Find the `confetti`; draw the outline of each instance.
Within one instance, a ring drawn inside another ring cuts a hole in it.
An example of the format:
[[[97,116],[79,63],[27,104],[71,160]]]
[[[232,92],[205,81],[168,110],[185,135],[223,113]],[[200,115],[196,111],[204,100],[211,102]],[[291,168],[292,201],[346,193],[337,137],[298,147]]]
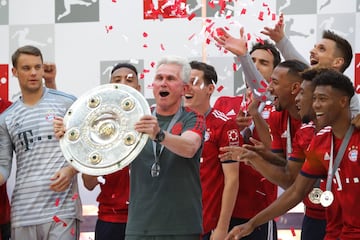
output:
[[[144,73],[141,73],[140,75],[140,79],[144,79],[145,76]]]
[[[55,202],[55,206],[59,206],[60,200],[58,197]]]
[[[165,48],[163,44],[161,42],[160,47],[162,51],[165,51]]]
[[[150,65],[153,69],[156,64],[153,60],[150,64]]]
[[[55,215],[54,214],[53,219],[56,223],[62,223],[64,228],[65,227],[67,226],[67,223],[59,218],[59,217]]]
[[[151,70],[145,69],[143,69],[143,73],[149,73],[150,71]]]
[[[147,48],[148,46],[149,45],[145,44],[144,43],[143,48]]]
[[[266,82],[263,80],[261,80],[260,83],[264,88],[267,88],[268,86],[267,82]]]
[[[113,28],[113,26],[111,25],[109,26],[105,26],[106,32],[109,33]]]
[[[79,195],[78,193],[74,193],[74,194],[72,197],[73,202],[74,200],[78,199]]]
[[[148,34],[145,32],[143,32],[143,36],[144,38],[148,37]]]
[[[192,34],[192,35],[188,37],[188,40],[191,40],[195,35],[195,33]]]
[[[291,226],[290,229],[293,237],[294,236],[295,238],[296,234],[295,231],[294,226]]]
[[[188,16],[188,20],[191,21],[196,15],[197,14],[193,13],[192,14]]]
[[[233,63],[233,69],[235,73],[237,70],[237,64],[235,63]]]
[[[208,3],[209,7],[213,8],[214,10],[215,6],[215,5],[213,1],[209,1]]]
[[[219,92],[221,92],[224,88],[224,86],[222,85],[218,87],[217,90]]]
[[[241,11],[240,15],[245,15],[247,10],[245,9],[247,8],[243,8]]]
[[[263,16],[264,18],[264,13],[265,12],[261,11],[260,10],[258,18],[261,22],[262,21],[264,20]]]
[[[74,236],[75,236],[75,230],[73,226],[70,231],[71,235]]]

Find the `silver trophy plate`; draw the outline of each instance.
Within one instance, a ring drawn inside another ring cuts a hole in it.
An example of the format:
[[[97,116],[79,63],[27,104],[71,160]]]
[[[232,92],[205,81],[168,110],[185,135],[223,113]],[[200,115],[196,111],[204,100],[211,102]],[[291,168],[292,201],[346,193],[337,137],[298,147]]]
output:
[[[145,145],[149,135],[137,132],[134,128],[135,123],[144,115],[151,115],[150,108],[146,100],[141,93],[133,88],[123,84],[105,84],[92,89],[77,99],[69,109],[64,117],[64,125],[66,129],[66,134],[60,139],[60,145],[63,153],[67,161],[76,169],[80,172],[90,175],[99,176],[109,174],[119,170],[129,165],[141,151]]]

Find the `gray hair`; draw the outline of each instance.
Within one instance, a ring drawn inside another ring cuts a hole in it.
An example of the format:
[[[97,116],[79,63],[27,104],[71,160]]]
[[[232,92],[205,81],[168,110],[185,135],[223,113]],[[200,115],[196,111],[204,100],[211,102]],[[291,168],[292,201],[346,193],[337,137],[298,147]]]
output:
[[[183,81],[183,82],[188,83],[190,79],[191,67],[187,59],[179,56],[163,56],[157,63],[156,70],[158,69],[160,65],[165,64],[173,64],[181,66],[182,70],[181,71],[180,76]]]

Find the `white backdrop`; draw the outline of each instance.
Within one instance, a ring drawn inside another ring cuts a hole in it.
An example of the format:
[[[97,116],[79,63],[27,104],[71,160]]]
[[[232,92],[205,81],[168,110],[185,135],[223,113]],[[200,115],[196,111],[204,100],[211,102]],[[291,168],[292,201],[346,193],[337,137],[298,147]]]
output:
[[[142,83],[144,93],[148,100],[152,98],[151,85],[154,69],[151,64],[165,54],[174,54],[184,56],[190,59],[202,59],[215,66],[219,75],[218,91],[214,94],[214,100],[217,96],[240,94],[243,84],[240,73],[234,80],[233,56],[220,51],[209,37],[216,28],[222,26],[228,27],[232,33],[237,35],[242,25],[251,36],[250,41],[254,42],[256,38],[265,38],[259,31],[265,26],[272,26],[276,23],[279,10],[285,13],[286,33],[307,60],[309,52],[324,28],[330,28],[347,38],[352,44],[355,52],[360,52],[360,16],[360,0],[347,0],[345,5],[343,0],[304,0],[300,1],[282,0],[234,0],[230,1],[182,0],[183,4],[178,6],[187,7],[197,15],[191,19],[186,17],[176,18],[156,17],[153,10],[147,13],[155,19],[144,19],[144,12],[151,2],[160,7],[166,3],[179,2],[168,0],[85,0],[81,1],[67,0],[0,0],[0,65],[8,67],[0,73],[1,97],[15,101],[19,91],[17,80],[11,76],[11,66],[10,57],[14,50],[23,44],[32,44],[38,46],[44,53],[45,61],[56,62],[58,71],[57,80],[58,89],[78,96],[108,79],[109,74],[106,68],[120,61],[128,61],[138,64],[139,70],[144,76]],[[97,192],[90,193],[81,189],[82,201],[86,204],[94,204]],[[345,74],[354,79],[354,71],[360,69],[359,57]],[[218,2],[225,2],[224,14],[220,14]]]

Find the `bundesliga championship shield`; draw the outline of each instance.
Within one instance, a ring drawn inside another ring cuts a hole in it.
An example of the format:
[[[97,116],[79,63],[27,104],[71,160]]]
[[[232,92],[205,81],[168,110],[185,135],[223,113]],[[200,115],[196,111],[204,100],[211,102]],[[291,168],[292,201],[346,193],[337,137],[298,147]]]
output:
[[[69,109],[64,117],[64,125],[66,129],[66,134],[60,139],[60,145],[66,159],[72,166],[80,172],[90,175],[99,176],[109,174],[119,170],[129,165],[136,157],[145,145],[149,135],[137,132],[134,128],[135,123],[144,115],[151,115],[150,108],[146,100],[141,93],[131,87],[121,84],[105,84],[92,89],[77,99]]]

